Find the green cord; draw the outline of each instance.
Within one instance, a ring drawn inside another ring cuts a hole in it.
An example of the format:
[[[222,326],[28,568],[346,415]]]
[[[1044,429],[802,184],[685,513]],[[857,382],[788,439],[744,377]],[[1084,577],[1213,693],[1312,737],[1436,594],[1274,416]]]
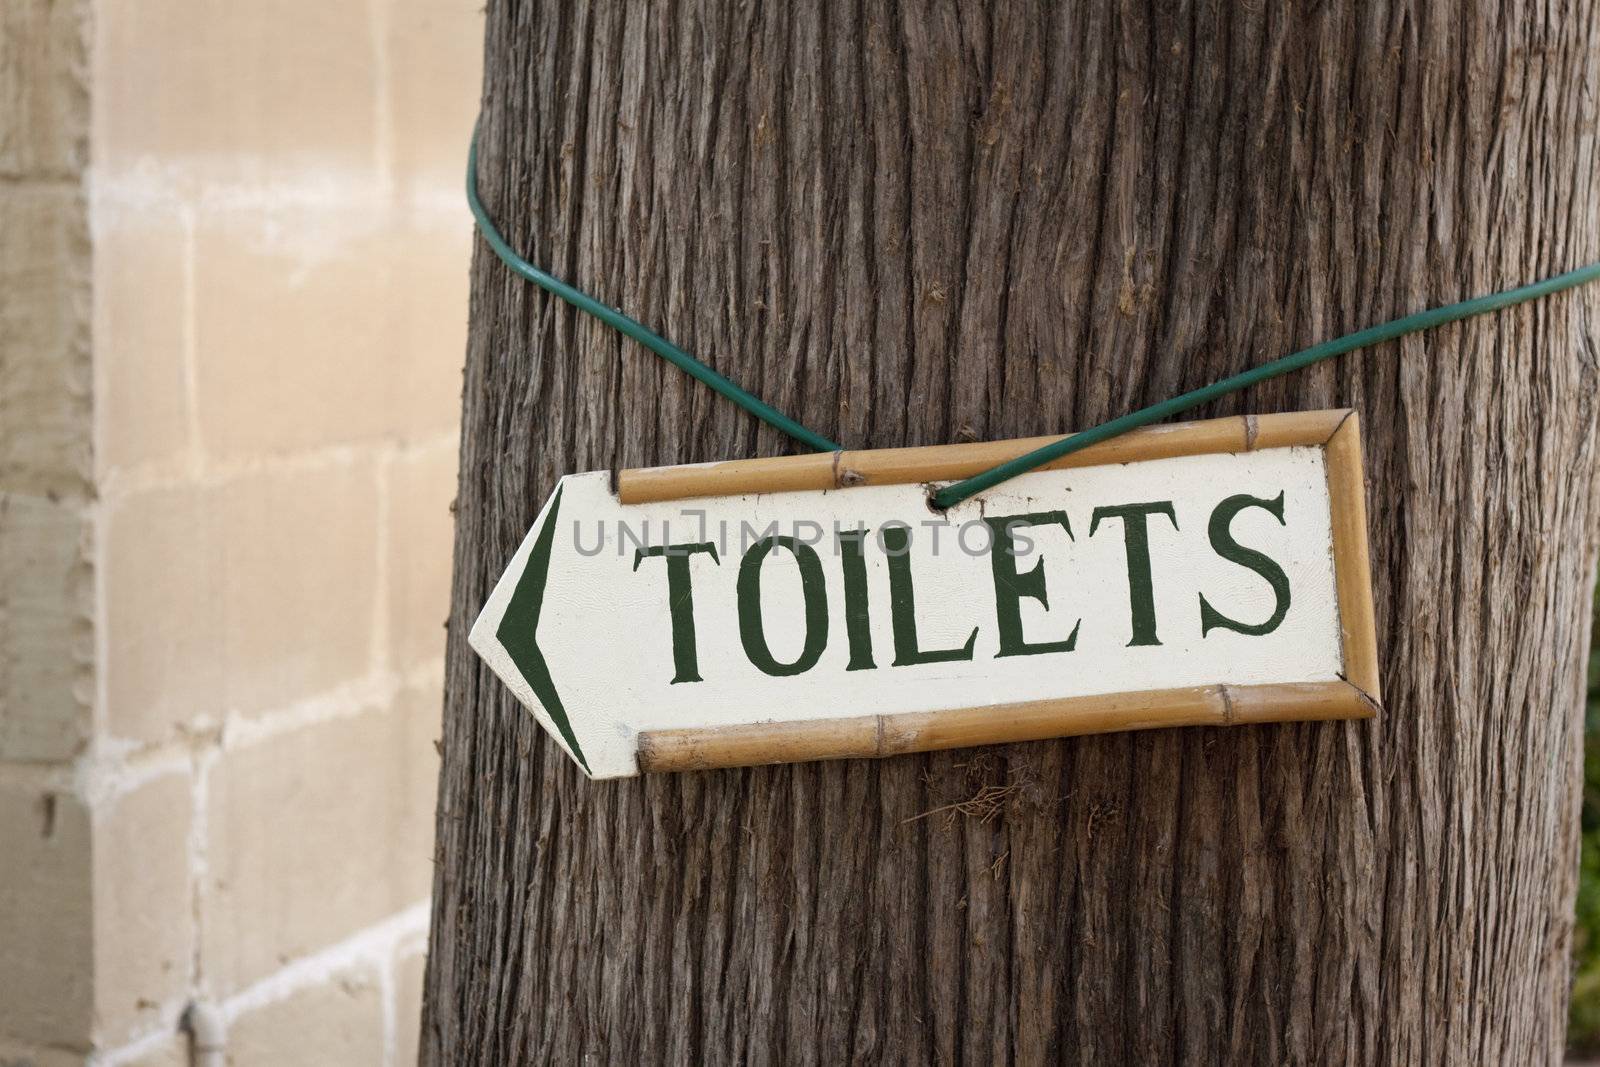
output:
[[[1600,261],[1534,284],[1420,312],[1321,343],[1171,399],[1150,406],[1046,445],[981,473],[938,490],[931,498],[937,508],[948,508],[999,483],[1067,455],[1139,427],[1145,426],[1247,387],[1357,349],[1412,333],[1501,309],[1600,279]]]
[[[499,258],[517,274],[622,332],[762,420],[818,451],[840,451],[840,445],[808,429],[759,399],[636,321],[534,266],[516,253],[497,230],[480,201],[477,189],[477,132],[475,128],[469,153],[466,184],[467,199],[480,231]]]
[[[1187,393],[1122,416],[1037,449],[934,492],[933,504],[944,510],[1013,477],[1126,432],[1150,424],[1253,385],[1354,350],[1438,326],[1498,310],[1600,279],[1599,262],[1533,284],[1420,312],[1321,343]],[[481,233],[501,260],[517,274],[622,332],[764,421],[818,451],[841,451],[841,446],[800,425],[636,321],[530,264],[510,247],[489,218],[477,193],[477,132],[475,128],[469,152],[466,187],[468,202]]]

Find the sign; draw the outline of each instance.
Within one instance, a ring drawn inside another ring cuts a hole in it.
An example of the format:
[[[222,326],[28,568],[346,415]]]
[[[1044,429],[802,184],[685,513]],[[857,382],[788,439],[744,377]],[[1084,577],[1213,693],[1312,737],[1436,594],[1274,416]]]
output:
[[[562,478],[470,631],[470,643],[590,777],[841,757],[860,757],[1137,728],[1371,717],[1379,700],[1357,415],[1346,410],[1225,419],[1137,430],[1008,481],[941,514],[929,508],[929,490],[1035,448],[1047,440],[839,453],[620,472],[615,493],[605,471]]]

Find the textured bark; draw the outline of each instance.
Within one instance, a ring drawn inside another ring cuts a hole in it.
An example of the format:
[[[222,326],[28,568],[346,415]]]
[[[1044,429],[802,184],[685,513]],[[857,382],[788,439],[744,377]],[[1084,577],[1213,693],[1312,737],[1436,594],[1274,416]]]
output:
[[[1370,350],[1198,412],[1202,416],[1350,404],[1362,414],[1386,712],[1374,723],[1152,732],[900,758],[586,783],[464,644],[467,627],[558,476],[569,471],[785,453],[791,444],[639,348],[515,278],[480,245],[474,267],[424,1055],[427,1062],[1015,1062],[1548,1063],[1563,1044],[1580,779],[1581,675],[1595,538],[1596,302],[1573,294]],[[854,448],[1063,432],[1405,311],[1519,284],[1600,257],[1600,8],[1594,0],[1452,4],[1010,3],[596,3],[489,0],[482,186],[490,211],[529,257],[645,321],[803,421]],[[916,819],[988,788],[993,803]]]

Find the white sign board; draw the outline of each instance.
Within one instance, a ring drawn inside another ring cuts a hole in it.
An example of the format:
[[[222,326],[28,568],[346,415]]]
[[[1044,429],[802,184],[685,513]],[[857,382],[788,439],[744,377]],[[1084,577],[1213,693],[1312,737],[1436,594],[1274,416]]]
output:
[[[940,515],[928,508],[928,489],[1037,446],[1039,441],[850,453],[623,472],[616,494],[605,471],[563,477],[493,591],[470,635],[471,644],[573,758],[595,779],[679,769],[898,752],[1142,727],[1371,716],[1378,698],[1356,416],[1344,411],[1229,419],[1137,431],[1011,480]]]

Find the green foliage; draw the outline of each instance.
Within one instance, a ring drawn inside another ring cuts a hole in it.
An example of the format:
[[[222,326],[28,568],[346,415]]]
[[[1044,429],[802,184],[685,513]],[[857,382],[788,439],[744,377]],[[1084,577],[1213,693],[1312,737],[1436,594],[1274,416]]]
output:
[[[1569,1047],[1586,1052],[1600,1051],[1600,596],[1596,600],[1596,623],[1591,641],[1585,722],[1584,787],[1581,821],[1582,841],[1573,951],[1574,981],[1569,1008]]]

